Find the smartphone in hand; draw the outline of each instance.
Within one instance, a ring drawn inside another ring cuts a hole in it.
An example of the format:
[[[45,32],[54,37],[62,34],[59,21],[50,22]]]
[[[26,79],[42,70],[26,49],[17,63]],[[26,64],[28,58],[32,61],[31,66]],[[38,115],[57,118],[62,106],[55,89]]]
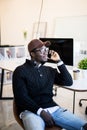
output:
[[[51,58],[51,54],[50,49],[48,53],[48,58]]]
[[[56,63],[55,62],[55,61],[51,59],[52,54],[52,50],[49,50],[48,55],[48,62]]]

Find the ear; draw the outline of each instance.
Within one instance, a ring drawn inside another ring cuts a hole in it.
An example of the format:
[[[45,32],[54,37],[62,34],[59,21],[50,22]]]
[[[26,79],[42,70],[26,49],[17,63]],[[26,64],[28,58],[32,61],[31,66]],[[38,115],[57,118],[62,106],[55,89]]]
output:
[[[35,56],[34,52],[32,52],[29,54],[33,57],[35,57]]]

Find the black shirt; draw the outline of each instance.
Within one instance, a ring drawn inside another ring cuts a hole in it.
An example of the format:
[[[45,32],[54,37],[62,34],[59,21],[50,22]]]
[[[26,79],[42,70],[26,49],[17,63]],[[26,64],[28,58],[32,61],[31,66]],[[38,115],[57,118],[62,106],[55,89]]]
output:
[[[39,67],[35,66],[34,62],[30,61],[31,60],[26,60],[26,62],[22,65],[16,68],[13,74],[13,91],[15,100],[18,110],[19,113],[25,110],[28,110],[33,112],[36,113],[39,108],[46,108],[58,105],[53,101],[53,86],[54,84],[68,86],[72,85],[72,78],[70,74],[67,70],[64,64],[63,64],[57,68],[59,69],[60,73],[59,74],[58,70],[51,67],[42,65]]]

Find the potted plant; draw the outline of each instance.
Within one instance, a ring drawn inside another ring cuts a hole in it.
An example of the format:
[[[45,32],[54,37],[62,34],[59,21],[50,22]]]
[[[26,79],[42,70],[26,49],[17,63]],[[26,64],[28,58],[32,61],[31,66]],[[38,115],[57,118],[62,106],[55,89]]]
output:
[[[28,38],[27,37],[27,33],[26,29],[23,33],[24,39]]]
[[[87,58],[82,59],[80,62],[79,60],[78,67],[82,72],[83,77],[87,77]]]

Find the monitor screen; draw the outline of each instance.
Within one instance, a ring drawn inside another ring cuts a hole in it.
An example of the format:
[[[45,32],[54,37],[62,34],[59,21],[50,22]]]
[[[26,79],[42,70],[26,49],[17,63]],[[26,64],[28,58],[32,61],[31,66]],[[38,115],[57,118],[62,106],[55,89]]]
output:
[[[54,51],[58,52],[58,53],[60,56],[61,60],[63,60],[63,62],[67,65],[73,66],[73,38],[40,38],[41,41],[45,42],[46,41],[50,41],[51,43],[51,44],[49,48],[50,50],[54,50]],[[49,60],[47,61],[52,63],[54,61],[51,60]]]

